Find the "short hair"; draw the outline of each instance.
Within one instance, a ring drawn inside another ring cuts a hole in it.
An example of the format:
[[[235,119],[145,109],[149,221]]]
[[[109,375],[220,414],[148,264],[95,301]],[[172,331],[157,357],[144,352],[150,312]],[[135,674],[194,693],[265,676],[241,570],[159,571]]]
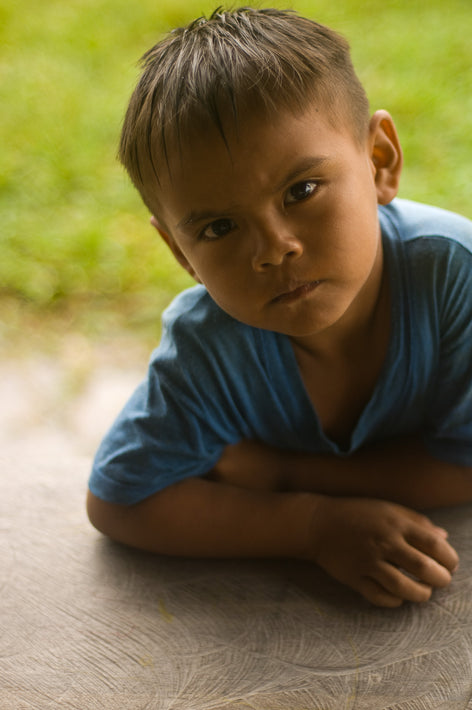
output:
[[[177,138],[179,144],[189,130],[197,125],[216,127],[225,141],[224,122],[231,115],[238,125],[247,111],[282,109],[297,113],[316,99],[332,124],[347,127],[359,141],[365,137],[369,118],[369,105],[364,89],[353,69],[348,42],[332,29],[290,11],[243,7],[227,12],[218,7],[209,18],[201,17],[184,27],[173,30],[141,58],[142,74],[130,100],[122,129],[119,157],[147,206],[152,210],[154,190],[146,191],[146,177],[153,173],[158,182],[162,162],[169,164],[169,141]]]

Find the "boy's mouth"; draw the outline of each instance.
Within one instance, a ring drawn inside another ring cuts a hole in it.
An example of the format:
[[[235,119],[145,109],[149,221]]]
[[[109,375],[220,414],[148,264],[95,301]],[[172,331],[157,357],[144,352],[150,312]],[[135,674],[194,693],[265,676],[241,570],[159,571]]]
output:
[[[272,299],[272,303],[290,303],[305,297],[315,290],[321,281],[318,280],[289,286],[286,290]]]

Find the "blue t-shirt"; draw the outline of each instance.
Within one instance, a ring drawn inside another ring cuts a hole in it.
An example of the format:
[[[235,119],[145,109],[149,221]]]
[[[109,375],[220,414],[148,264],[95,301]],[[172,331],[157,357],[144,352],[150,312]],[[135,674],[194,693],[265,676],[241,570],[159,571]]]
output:
[[[399,199],[379,209],[385,262],[391,286],[392,327],[386,359],[372,395],[353,430],[350,442],[344,449],[325,435],[301,378],[289,337],[248,326],[233,319],[215,304],[203,286],[196,286],[180,294],[164,313],[161,343],[152,356],[147,377],[134,393],[98,449],[89,485],[93,494],[110,502],[132,504],[182,479],[207,473],[219,459],[225,446],[243,439],[256,439],[279,448],[346,456],[368,443],[412,433],[421,433],[431,455],[459,464],[472,465],[472,223],[463,217],[435,208]]]

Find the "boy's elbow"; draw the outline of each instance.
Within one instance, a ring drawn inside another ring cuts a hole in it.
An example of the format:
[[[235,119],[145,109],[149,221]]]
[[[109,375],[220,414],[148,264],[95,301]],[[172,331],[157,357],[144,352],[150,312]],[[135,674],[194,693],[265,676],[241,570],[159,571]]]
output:
[[[122,536],[119,529],[123,526],[126,507],[108,502],[101,499],[96,496],[89,490],[87,494],[86,505],[86,509],[89,521],[97,530],[106,536],[118,541],[122,541]]]
[[[161,552],[160,547],[156,544],[156,540],[161,540],[162,532],[157,521],[160,516],[155,514],[153,508],[146,505],[147,501],[132,505],[126,505],[107,502],[97,497],[89,490],[87,495],[86,508],[88,517],[92,525],[101,533],[116,542],[129,546],[153,552]]]

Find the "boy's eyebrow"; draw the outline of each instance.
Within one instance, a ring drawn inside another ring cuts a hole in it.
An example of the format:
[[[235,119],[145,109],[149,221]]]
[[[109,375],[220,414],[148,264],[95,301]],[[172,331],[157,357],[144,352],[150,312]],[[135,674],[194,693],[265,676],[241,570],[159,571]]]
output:
[[[308,157],[301,160],[294,168],[291,172],[287,174],[281,182],[276,186],[275,191],[278,191],[295,180],[302,175],[310,171],[319,169],[329,162],[329,156],[320,156],[318,157]]]
[[[177,229],[203,221],[209,221],[222,218],[223,220],[227,214],[228,216],[238,210],[239,206],[237,205],[231,205],[230,207],[223,210],[215,211],[216,210],[193,211],[184,217],[177,225]]]
[[[303,159],[275,186],[274,193],[279,191],[302,175],[310,171],[323,167],[329,160],[329,156],[320,156],[318,157],[308,157]],[[230,215],[238,209],[239,205],[232,205],[220,211],[211,210],[193,211],[184,217],[177,225],[177,229],[202,221],[210,221],[214,219],[225,218],[225,215]]]

